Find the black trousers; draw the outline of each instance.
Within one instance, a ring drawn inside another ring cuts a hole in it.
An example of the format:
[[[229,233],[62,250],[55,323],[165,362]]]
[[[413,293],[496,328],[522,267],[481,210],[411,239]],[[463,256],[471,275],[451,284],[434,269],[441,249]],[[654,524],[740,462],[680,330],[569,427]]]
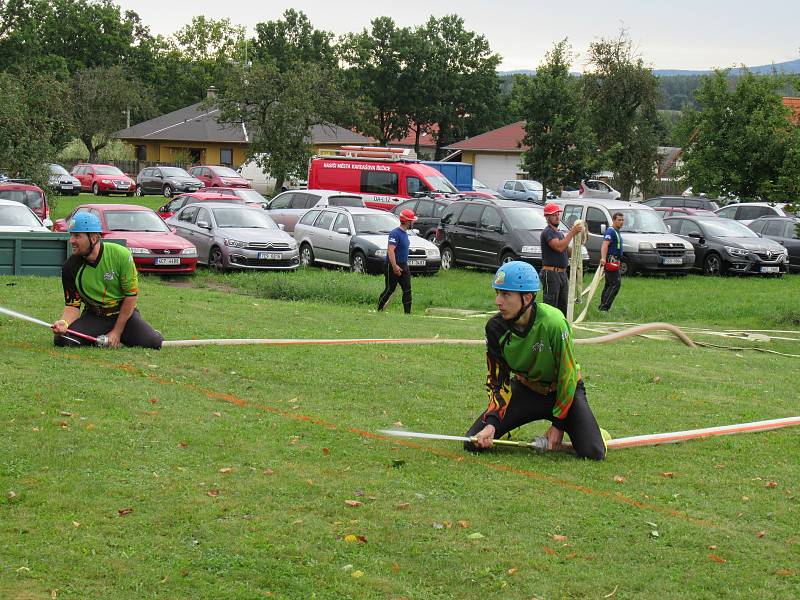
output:
[[[612,304],[621,286],[621,275],[619,270],[613,271],[605,270],[605,283],[600,302],[599,310],[604,311],[610,310]]]
[[[565,317],[567,313],[568,294],[569,288],[568,277],[566,272],[559,272],[542,269],[540,273],[540,277],[542,288],[543,302],[559,309]]]
[[[135,346],[156,349],[160,349],[163,341],[163,336],[149,325],[141,316],[136,308],[127,322],[121,336],[121,344],[128,346]],[[99,316],[88,310],[84,310],[80,317],[70,325],[69,329],[94,337],[107,334],[113,328],[116,321],[116,316],[106,317]],[[60,335],[54,335],[54,342],[55,346],[92,346],[91,342],[75,336],[68,339]]]
[[[578,457],[596,460],[603,460],[605,456],[605,445],[597,422],[589,406],[583,381],[579,381],[565,423],[565,431],[568,435]],[[494,436],[496,440],[510,431],[530,422],[538,420],[553,420],[553,409],[557,393],[554,391],[545,396],[535,392],[517,380],[512,378],[511,386],[512,394],[504,418]],[[486,426],[481,414],[465,435],[474,436]],[[480,450],[470,442],[464,442],[465,450],[474,451]]]
[[[411,314],[412,301],[411,276],[407,263],[398,263],[398,266],[403,270],[399,276],[394,273],[390,263],[386,261],[384,270],[385,282],[385,288],[380,296],[378,304],[378,310],[382,311],[389,302],[399,282],[402,292],[402,301],[405,314]]]

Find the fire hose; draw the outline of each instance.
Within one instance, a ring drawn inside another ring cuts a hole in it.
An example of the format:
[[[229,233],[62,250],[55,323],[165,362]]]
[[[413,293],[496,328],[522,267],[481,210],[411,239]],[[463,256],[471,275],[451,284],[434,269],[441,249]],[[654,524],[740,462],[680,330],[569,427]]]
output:
[[[80,343],[69,337],[71,335],[91,342],[103,347],[108,346],[108,336],[102,335],[95,337],[69,329],[65,330],[67,335],[62,336],[73,342]],[[46,328],[51,329],[51,324],[27,315],[14,311],[0,307],[0,313],[46,327]]]

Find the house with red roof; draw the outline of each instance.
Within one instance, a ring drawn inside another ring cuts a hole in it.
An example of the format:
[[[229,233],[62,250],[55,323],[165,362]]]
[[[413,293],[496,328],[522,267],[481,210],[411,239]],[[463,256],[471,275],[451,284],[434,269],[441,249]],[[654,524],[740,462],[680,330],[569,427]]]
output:
[[[423,131],[420,136],[419,152],[417,154],[420,159],[432,160],[435,155],[436,147],[435,135],[438,131],[438,124],[427,125],[427,131]],[[388,146],[414,149],[416,140],[416,131],[413,124],[408,133],[404,138],[390,140]]]
[[[525,121],[518,122],[481,134],[445,147],[451,153],[447,160],[459,160],[473,165],[474,171],[474,177],[490,188],[495,189],[504,181],[508,179],[521,179],[526,177],[521,165],[521,154],[529,148],[522,143],[525,133]]]
[[[800,126],[800,98],[796,97],[783,97],[783,104],[790,109],[792,113],[789,117],[791,121]]]

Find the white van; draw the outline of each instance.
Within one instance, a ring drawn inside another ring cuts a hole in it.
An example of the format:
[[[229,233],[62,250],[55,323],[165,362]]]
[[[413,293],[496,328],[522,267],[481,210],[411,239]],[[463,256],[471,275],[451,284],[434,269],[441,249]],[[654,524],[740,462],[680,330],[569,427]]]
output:
[[[281,192],[291,189],[303,189],[307,187],[307,181],[296,178],[287,176],[283,183],[281,190],[274,190],[276,181],[269,173],[265,173],[259,165],[255,162],[254,158],[250,158],[240,166],[238,170],[241,176],[250,182],[251,187],[263,195],[268,196],[272,195],[277,192]]]
[[[639,271],[661,272],[685,275],[694,266],[695,258],[693,246],[670,232],[656,211],[647,205],[616,200],[593,200],[577,198],[554,200],[562,209],[562,222],[569,228],[580,218],[585,222],[588,233],[588,239],[586,245],[590,258],[590,265],[595,266],[599,264],[601,248],[605,229],[611,226],[613,213],[620,212],[624,217],[624,224],[622,229],[623,253],[623,260],[620,273],[629,275]]]

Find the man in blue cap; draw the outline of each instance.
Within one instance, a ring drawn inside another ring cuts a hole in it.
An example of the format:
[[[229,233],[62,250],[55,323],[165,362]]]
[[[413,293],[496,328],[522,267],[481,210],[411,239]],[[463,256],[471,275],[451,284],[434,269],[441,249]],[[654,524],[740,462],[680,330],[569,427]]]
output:
[[[102,243],[102,226],[98,216],[88,212],[75,214],[69,223],[70,242],[73,253],[62,266],[62,282],[65,298],[65,307],[60,319],[50,326],[55,334],[54,344],[58,346],[81,345],[86,342],[65,336],[68,329],[94,337],[105,335],[110,347],[122,345],[160,349],[164,338],[142,319],[136,306],[138,294],[138,275],[130,251],[122,245]],[[81,303],[85,307],[82,314],[80,309]]]
[[[602,433],[588,404],[579,366],[575,360],[571,327],[559,309],[549,305],[535,302],[535,297],[541,286],[537,271],[529,264],[521,261],[512,261],[501,266],[495,276],[493,286],[496,291],[495,303],[499,312],[486,323],[486,335],[488,376],[486,385],[489,398],[489,406],[466,433],[477,440],[465,443],[466,450],[480,450],[490,448],[494,440],[531,421],[547,420],[552,423],[545,435],[548,451],[560,448],[565,430],[578,457],[601,460],[605,457],[606,446]]]

